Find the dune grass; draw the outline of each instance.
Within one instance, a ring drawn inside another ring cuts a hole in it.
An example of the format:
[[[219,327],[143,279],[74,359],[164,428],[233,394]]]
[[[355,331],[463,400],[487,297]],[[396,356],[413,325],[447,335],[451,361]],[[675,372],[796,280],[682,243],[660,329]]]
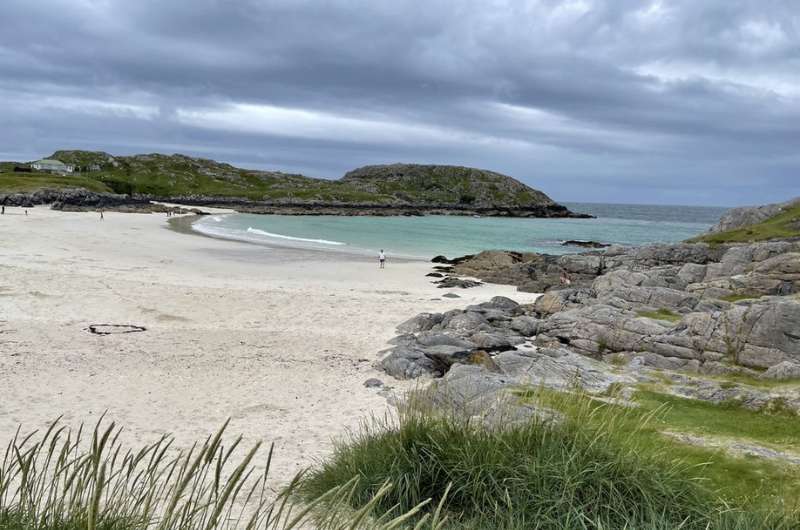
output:
[[[379,501],[380,509],[400,513],[424,499],[440,500],[447,493],[443,506],[451,529],[625,529],[725,529],[798,528],[800,517],[787,507],[759,500],[724,495],[715,487],[720,477],[707,472],[718,460],[731,467],[719,472],[731,478],[741,470],[737,460],[694,447],[679,447],[651,426],[660,410],[650,412],[607,405],[583,398],[548,395],[541,399],[564,414],[564,420],[555,422],[537,419],[499,429],[487,429],[473,420],[413,411],[402,414],[396,424],[377,422],[364,426],[362,430],[336,448],[334,456],[317,467],[302,480],[298,492],[310,499],[357,476],[358,482],[352,499],[357,507],[368,500],[384,482],[391,481],[396,487]]]
[[[112,424],[106,427],[99,425],[87,437],[81,429],[75,433],[55,424],[43,434],[18,435],[8,444],[0,466],[0,528],[5,530],[215,530],[239,528],[249,530],[285,530],[313,528],[323,530],[391,529],[416,516],[425,503],[413,507],[405,513],[380,514],[374,510],[391,490],[391,484],[380,485],[373,496],[354,511],[352,498],[355,481],[345,482],[300,505],[293,500],[299,476],[277,497],[266,485],[273,448],[267,451],[266,462],[256,463],[261,444],[243,449],[241,437],[226,444],[223,436],[225,426],[214,435],[186,450],[175,450],[171,437],[165,437],[138,450],[127,449],[118,439],[122,431]],[[420,529],[435,530],[441,527],[441,521],[432,509],[422,520]],[[314,509],[320,504],[325,504],[325,511]]]

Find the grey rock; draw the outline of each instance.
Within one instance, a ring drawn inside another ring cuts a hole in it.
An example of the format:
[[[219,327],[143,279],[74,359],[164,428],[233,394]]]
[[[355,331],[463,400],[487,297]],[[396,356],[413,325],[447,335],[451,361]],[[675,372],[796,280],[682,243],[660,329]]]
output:
[[[435,282],[439,288],[464,288],[462,289],[477,287],[483,284],[477,281],[448,276],[442,280]]]
[[[417,345],[422,348],[436,346],[452,346],[464,349],[471,349],[473,346],[471,342],[460,336],[438,331],[422,332],[415,336],[414,340]]]
[[[364,386],[368,388],[378,388],[384,386],[384,382],[379,379],[375,378],[370,378],[365,381],[364,382]]]
[[[471,312],[460,312],[450,317],[446,317],[442,323],[442,328],[458,332],[463,332],[467,331],[472,332],[480,330],[487,330],[491,329],[488,320],[479,313]]]
[[[489,300],[489,304],[496,309],[510,311],[516,309],[520,304],[512,299],[502,296],[496,296]]]
[[[800,379],[800,363],[791,361],[784,361],[772,366],[762,373],[760,377],[764,379],[779,380],[783,380]]]
[[[396,348],[380,362],[381,368],[389,375],[398,379],[412,379],[427,376],[440,376],[444,373],[440,364],[427,356],[423,351],[411,348],[399,347]]]
[[[707,266],[705,265],[693,263],[685,263],[680,269],[677,276],[687,285],[703,281],[706,275]]]
[[[441,313],[422,313],[400,324],[397,328],[398,332],[403,333],[415,333],[432,329],[432,328],[441,323],[444,317]]]
[[[474,344],[476,348],[489,352],[510,350],[515,349],[515,345],[525,341],[520,337],[516,337],[497,332],[489,332],[481,331],[474,334],[470,337],[470,341]]]
[[[540,321],[536,318],[528,316],[519,316],[513,318],[510,323],[510,328],[525,337],[535,336],[537,334]]]
[[[725,231],[744,227],[759,223],[778,214],[784,209],[800,203],[800,198],[796,198],[786,202],[752,207],[741,207],[732,209],[725,213],[717,224],[708,231],[712,233]]]

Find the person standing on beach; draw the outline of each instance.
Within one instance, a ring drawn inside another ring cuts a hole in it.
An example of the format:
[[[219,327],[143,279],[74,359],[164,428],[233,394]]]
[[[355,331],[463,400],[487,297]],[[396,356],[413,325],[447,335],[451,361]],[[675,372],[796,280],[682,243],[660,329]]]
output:
[[[100,210],[100,220],[103,220],[104,218],[103,212],[104,211]]]
[[[380,270],[385,268],[385,263],[386,257],[383,249],[381,249],[379,253],[379,266]]]

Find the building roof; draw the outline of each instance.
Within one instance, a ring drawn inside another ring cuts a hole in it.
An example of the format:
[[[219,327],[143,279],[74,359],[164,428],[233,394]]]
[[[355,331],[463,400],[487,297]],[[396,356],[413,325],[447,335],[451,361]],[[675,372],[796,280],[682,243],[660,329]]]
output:
[[[52,159],[43,159],[35,162],[37,164],[51,165],[62,166],[66,167],[67,165],[62,162],[58,160]]]

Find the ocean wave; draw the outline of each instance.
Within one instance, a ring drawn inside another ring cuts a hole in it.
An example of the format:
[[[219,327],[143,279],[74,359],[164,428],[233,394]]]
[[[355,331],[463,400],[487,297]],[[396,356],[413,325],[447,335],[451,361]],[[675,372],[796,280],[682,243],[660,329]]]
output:
[[[340,246],[346,245],[346,243],[321,239],[304,238],[296,237],[273,233],[250,227],[249,226],[246,232],[269,237],[281,239],[302,242],[315,243],[320,244]]]

